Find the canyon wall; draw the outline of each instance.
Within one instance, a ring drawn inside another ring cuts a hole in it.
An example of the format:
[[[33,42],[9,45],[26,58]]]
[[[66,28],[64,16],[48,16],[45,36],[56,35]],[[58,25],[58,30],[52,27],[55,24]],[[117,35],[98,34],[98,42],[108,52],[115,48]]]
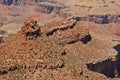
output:
[[[99,24],[103,24],[114,23],[120,23],[120,15],[87,15],[89,16],[79,17],[74,17],[75,20],[81,21],[85,21],[94,22]]]
[[[42,13],[47,13],[56,12],[54,13],[59,14],[61,9],[64,8],[62,6],[50,3],[51,2],[42,2],[40,3],[36,6],[35,10]]]
[[[67,14],[66,9],[68,9],[68,6],[63,5],[61,4],[56,0],[1,0],[0,3],[6,5],[13,5],[11,4],[24,6],[27,5],[35,5],[35,11],[42,13],[48,13],[46,14],[53,13],[54,13],[60,16],[61,17],[66,18],[72,16],[73,16],[73,19],[80,21],[85,21],[94,22],[100,24],[116,23],[120,23],[120,15],[118,14],[96,14],[98,13],[94,14],[89,14],[89,13],[83,16],[79,15],[77,16],[74,14],[68,13]]]
[[[1,0],[0,3],[0,4],[9,5],[14,4],[14,5],[18,4],[18,0]]]
[[[13,5],[11,4],[18,5],[23,5],[24,3],[24,5],[28,4],[32,4],[36,2],[46,2],[55,3],[57,1],[53,0],[1,0],[0,3],[0,4],[9,5]]]

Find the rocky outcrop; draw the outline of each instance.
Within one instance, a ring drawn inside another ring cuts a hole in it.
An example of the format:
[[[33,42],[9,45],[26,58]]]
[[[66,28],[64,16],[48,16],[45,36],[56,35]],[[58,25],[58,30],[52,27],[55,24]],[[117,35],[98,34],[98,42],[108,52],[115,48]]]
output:
[[[100,70],[102,74],[101,74],[95,73],[89,70],[99,70],[99,66],[100,68],[102,64],[101,62],[103,62],[107,65],[108,64],[112,64],[111,62],[116,60],[117,52],[111,47],[110,43],[109,45],[103,42],[104,41],[97,40],[92,37],[91,36],[88,29],[79,22],[71,19],[62,21],[62,22],[55,24],[49,25],[45,24],[47,25],[40,27],[38,26],[36,21],[30,18],[29,18],[25,20],[24,25],[19,33],[15,35],[13,35],[6,37],[0,45],[0,55],[1,53],[0,60],[0,75],[1,75],[0,79],[6,79],[4,80],[11,79],[22,79],[24,80],[29,79],[27,80],[33,79],[31,80],[37,79],[44,80],[53,79],[58,80],[63,79],[61,80],[67,79],[71,79],[71,78],[80,80],[80,79],[84,80],[101,79],[101,80],[106,79],[111,76],[107,76],[105,70],[105,69]],[[97,67],[93,64],[100,63],[100,67],[98,64]],[[111,66],[110,69],[106,69],[106,71],[113,72],[108,70],[111,70],[112,68]],[[42,32],[43,33],[38,36],[38,32]],[[106,62],[106,60],[109,60],[110,58],[110,62]],[[22,76],[28,76],[26,77],[22,78],[24,77]],[[106,77],[103,74],[105,73]],[[92,68],[90,65],[92,64]],[[32,39],[28,39],[31,38],[32,36]],[[26,39],[27,36],[27,41]]]
[[[41,33],[40,26],[36,23],[38,22],[32,19],[33,18],[29,18],[25,20],[24,25],[21,29],[20,33],[26,37],[26,39],[29,39],[27,40],[36,38],[41,35]]]
[[[71,20],[71,21],[63,23],[58,24],[57,27],[53,27],[49,30],[46,32],[47,37],[48,36],[52,35],[59,30],[61,30],[61,31],[73,28],[76,24],[77,21],[73,20]]]
[[[51,29],[46,32],[47,37],[48,36],[51,36],[55,34],[61,35],[57,37],[58,39],[59,44],[71,44],[75,43],[79,41],[83,41],[81,42],[85,43],[89,42],[92,38],[88,31],[88,29],[84,27],[84,28],[79,26],[79,23],[75,20],[68,20],[70,21],[66,21],[63,23],[57,24],[57,26],[56,27],[52,27]],[[81,33],[82,29],[84,32],[85,33]],[[79,28],[81,29],[78,29]]]

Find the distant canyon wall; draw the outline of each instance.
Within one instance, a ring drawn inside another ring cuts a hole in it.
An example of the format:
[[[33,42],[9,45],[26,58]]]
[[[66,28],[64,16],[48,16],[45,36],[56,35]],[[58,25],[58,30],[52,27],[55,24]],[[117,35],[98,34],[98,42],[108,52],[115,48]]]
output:
[[[60,12],[60,10],[64,7],[57,5],[53,4],[49,3],[51,4],[47,3],[49,4],[45,3],[47,4],[41,3],[37,5],[35,10],[42,13],[50,13],[55,12],[57,14],[61,13]]]
[[[19,3],[17,2],[20,0],[0,0],[0,4],[8,5],[15,4],[15,5]]]
[[[65,7],[57,5],[50,4],[52,5],[46,4],[40,4],[36,6],[36,11],[43,13],[52,13],[53,12],[61,17],[66,18],[72,16],[74,17],[72,18],[78,21],[85,21],[94,22],[99,24],[103,24],[116,23],[120,23],[120,15],[116,15],[110,14],[102,15],[92,14],[94,15],[90,14],[92,15],[87,15],[82,17],[79,15],[80,16],[75,16],[71,14],[66,13],[62,10],[66,8]]]
[[[62,10],[66,8],[66,6],[63,6],[56,3],[56,4],[48,2],[40,2],[40,3],[36,5],[35,10],[35,11],[48,14],[51,13],[53,13],[59,15],[61,17],[66,18],[72,15],[67,13],[66,13]]]
[[[116,23],[120,23],[120,15],[112,14],[99,15],[95,14],[92,15],[92,14],[84,16],[81,17],[80,15],[76,16],[73,15],[68,13],[65,13],[63,9],[67,8],[66,7],[66,6],[57,5],[52,3],[48,4],[50,3],[46,3],[42,2],[43,3],[40,3],[37,5],[35,10],[38,12],[45,13],[52,13],[53,12],[61,17],[66,18],[73,16],[73,20],[74,19],[78,21],[85,21],[94,22],[99,24],[103,24]]]
[[[94,15],[90,14],[92,15],[87,15],[82,17],[79,15],[80,16],[75,16],[64,12],[64,8],[65,10],[66,6],[64,6],[57,4],[56,0],[0,0],[0,3],[6,5],[12,5],[10,4],[17,5],[34,5],[35,3],[36,8],[35,6],[35,11],[48,14],[50,13],[54,13],[60,16],[60,17],[67,18],[71,16],[73,16],[73,20],[74,19],[78,21],[85,21],[94,22],[100,24],[116,23],[120,23],[120,15],[114,15],[110,14],[102,15],[92,14]]]
[[[0,4],[9,5],[13,5],[11,4],[16,5],[21,5],[32,4],[38,2],[46,2],[55,3],[57,1],[55,0],[0,0]]]
[[[73,17],[75,20],[80,21],[85,21],[94,22],[99,24],[103,24],[116,23],[120,23],[120,15],[87,15],[89,16],[79,17]]]

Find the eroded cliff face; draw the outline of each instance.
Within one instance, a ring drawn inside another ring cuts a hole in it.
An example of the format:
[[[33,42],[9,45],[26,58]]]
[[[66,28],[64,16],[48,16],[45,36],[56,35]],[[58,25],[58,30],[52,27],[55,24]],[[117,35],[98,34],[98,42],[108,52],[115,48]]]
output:
[[[19,0],[1,0],[0,3],[1,4],[7,5],[11,5],[12,4],[17,5]]]
[[[55,3],[57,1],[55,0],[1,0],[0,3],[0,4],[9,5],[28,5],[35,4],[37,2],[46,2]]]
[[[103,24],[114,23],[120,23],[120,15],[87,15],[89,16],[79,17],[74,17],[75,20],[82,21],[94,22],[99,24]]]
[[[47,2],[42,2],[37,5],[35,10],[42,13],[52,13],[52,12],[56,14],[59,14],[61,9],[64,7],[56,4],[55,4]]]
[[[107,7],[109,9],[110,7],[109,6],[112,2],[111,3],[108,1],[106,2],[105,0],[105,2],[100,0],[101,1],[93,1],[90,3],[88,0],[88,3],[87,2],[86,0],[86,3],[84,1],[78,2],[81,4],[76,3],[75,5],[73,2],[74,6],[72,7],[71,7],[72,5],[71,3],[71,6],[63,5],[58,2],[54,3],[47,2],[43,2],[38,5],[37,4],[36,11],[44,13],[51,13],[53,12],[60,16],[64,18],[72,17],[77,20],[82,21],[94,22],[100,24],[116,23],[120,23],[120,16],[118,11],[117,13],[118,9],[117,11],[118,8],[117,7],[119,6],[115,7],[115,11],[107,11]],[[99,11],[102,11],[102,9],[106,9],[106,13],[105,10],[104,11],[104,13],[102,13],[100,12],[99,14]],[[89,3],[92,4],[92,3],[97,5],[94,5],[96,6],[90,5],[88,6],[85,4],[89,4]],[[96,8],[99,8],[100,6],[100,10],[98,11],[97,10]],[[118,4],[112,4],[116,6]],[[92,12],[90,11],[91,9],[92,11]],[[115,13],[112,12],[117,12]],[[89,10],[86,10],[87,9]],[[74,11],[71,11],[72,10]]]
[[[101,0],[98,1],[94,0],[96,1],[92,0],[91,1],[83,0],[85,1],[81,0],[71,1],[71,0],[64,2],[65,1],[53,0],[1,0],[0,4],[1,3],[2,4],[9,5],[13,5],[11,4],[16,5],[25,6],[29,5],[32,6],[36,6],[35,9],[35,11],[42,13],[48,13],[46,14],[54,13],[60,16],[60,17],[67,18],[72,16],[75,19],[81,21],[86,21],[93,22],[101,24],[116,23],[120,23],[119,7],[120,5],[117,3],[120,3],[118,0],[114,1],[115,0],[111,1],[107,1],[109,0],[105,1]],[[94,6],[91,4],[95,4]],[[88,4],[90,5],[85,5]]]
[[[108,79],[106,73],[107,71],[112,70],[112,68],[104,70],[104,64],[107,65],[110,64],[111,67],[116,66],[116,64],[112,64],[112,61],[116,62],[116,60],[117,52],[113,49],[111,45],[109,45],[103,41],[99,40],[93,38],[86,27],[81,25],[81,23],[77,21],[72,19],[63,21],[59,23],[50,25],[46,24],[45,26],[38,26],[38,25],[35,20],[29,18],[25,20],[24,25],[21,29],[21,30],[18,34],[9,36],[3,39],[1,44],[0,45],[0,55],[1,53],[0,60],[1,64],[0,65],[0,79],[9,79],[7,80],[16,79],[26,79],[30,80],[30,79],[34,80],[38,79],[45,80],[45,79],[49,80],[50,79],[61,80],[68,79],[66,80],[73,79],[78,80],[83,79],[83,80],[87,79],[91,80],[96,79]],[[103,67],[101,71],[106,71],[104,72],[99,72],[103,74],[101,74],[90,71],[91,70],[95,70],[102,66]],[[102,65],[97,65],[97,68],[92,66],[88,66],[88,64],[96,64],[99,63]],[[109,59],[110,61],[108,62],[105,61]],[[39,36],[38,33],[42,33]],[[105,63],[103,64],[100,62],[104,62]],[[102,75],[105,73],[106,76]]]

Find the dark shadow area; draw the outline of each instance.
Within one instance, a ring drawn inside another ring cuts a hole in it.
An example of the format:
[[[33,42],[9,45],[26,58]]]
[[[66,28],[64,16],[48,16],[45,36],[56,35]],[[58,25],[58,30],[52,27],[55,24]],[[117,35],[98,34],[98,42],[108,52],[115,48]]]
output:
[[[3,4],[7,5],[11,5],[13,2],[13,0],[4,0],[3,3]]]
[[[92,71],[97,72],[103,74],[108,77],[113,78],[115,78],[116,74],[115,73],[115,63],[117,62],[113,61],[112,61],[109,59],[102,62],[99,62],[95,64],[91,63],[87,64],[87,68]]]
[[[117,59],[117,67],[118,77],[120,77],[120,44],[119,44],[115,46],[114,45],[114,49],[118,52]]]
[[[34,32],[28,32],[27,31],[26,36],[37,36],[35,37],[41,36],[41,34],[40,30],[38,30]]]
[[[119,23],[120,22],[119,19],[120,15],[112,15],[106,14],[108,15],[89,15],[81,17],[82,16],[76,16],[72,18],[75,20],[80,21],[84,21],[93,22],[99,24],[104,24],[115,23]]]
[[[59,29],[54,29],[52,30],[47,32],[46,35],[47,36],[54,35],[52,34],[58,30]]]
[[[3,0],[2,4],[10,6],[11,4],[18,5],[18,0]]]
[[[41,36],[41,34],[40,30],[38,30],[34,32],[28,32],[26,33],[27,39],[28,40],[32,40],[40,36]]]
[[[0,37],[0,43],[2,43],[3,39],[3,37]]]
[[[86,35],[85,37],[80,40],[84,43],[82,44],[87,44],[90,40],[91,42],[92,37],[90,35]]]
[[[1,70],[0,73],[0,75],[4,75],[8,73],[6,70]]]
[[[100,73],[105,75],[110,78],[120,78],[120,44],[117,45],[113,47],[118,53],[117,57],[116,55],[116,59],[117,60],[113,61],[110,59],[103,61],[104,62],[99,62],[95,64],[92,63],[86,64],[88,69],[92,71]]]
[[[73,44],[79,41],[79,38],[78,40],[74,40],[69,42],[66,43],[68,44]]]

